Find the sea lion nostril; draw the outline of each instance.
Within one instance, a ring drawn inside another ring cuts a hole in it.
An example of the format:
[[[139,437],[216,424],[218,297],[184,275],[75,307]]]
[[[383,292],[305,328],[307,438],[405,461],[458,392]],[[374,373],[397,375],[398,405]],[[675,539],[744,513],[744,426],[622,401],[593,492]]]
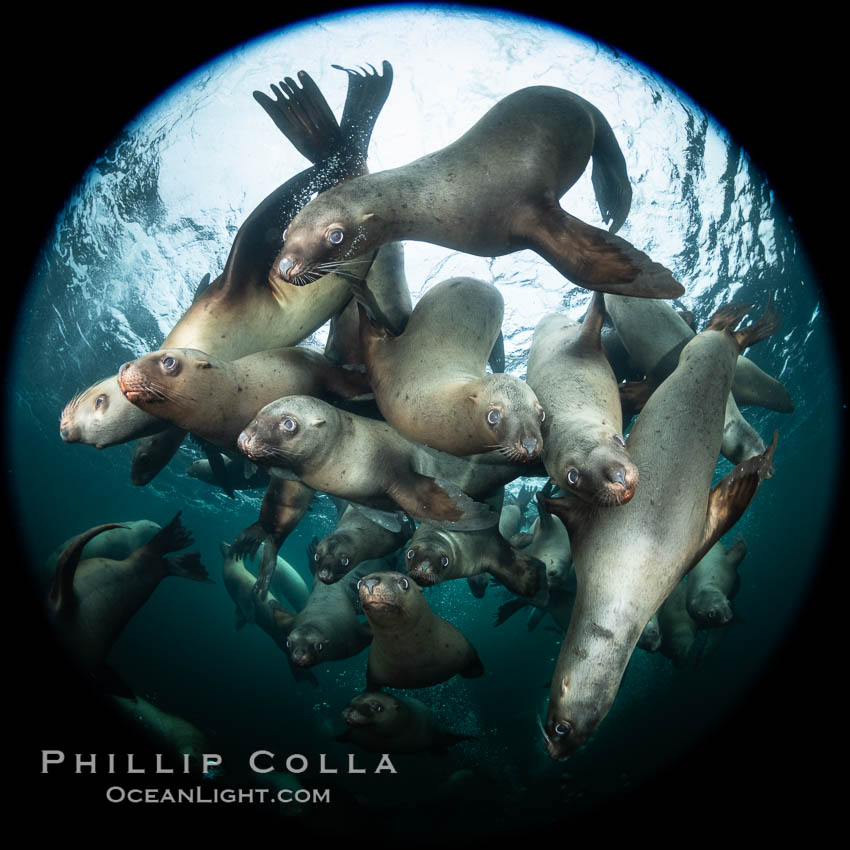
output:
[[[527,455],[533,454],[536,449],[538,440],[534,439],[527,439],[520,442]]]
[[[284,257],[280,261],[278,265],[278,270],[280,274],[285,280],[289,280],[289,274],[294,264],[292,260],[288,258]]]
[[[363,583],[367,588],[370,595],[373,594],[374,587],[380,583],[380,577],[370,577],[365,579],[364,579]]]
[[[625,487],[626,476],[626,472],[624,468],[619,468],[612,473],[610,477],[612,482],[620,484]]]

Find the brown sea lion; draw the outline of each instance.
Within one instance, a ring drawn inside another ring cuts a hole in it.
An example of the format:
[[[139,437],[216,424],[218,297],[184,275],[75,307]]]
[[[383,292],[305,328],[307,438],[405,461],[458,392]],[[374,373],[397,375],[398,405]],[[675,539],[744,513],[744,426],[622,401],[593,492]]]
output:
[[[637,410],[649,395],[675,368],[681,350],[694,335],[694,331],[681,316],[668,303],[610,295],[605,295],[605,308],[630,356],[646,376],[645,387],[628,386],[628,393],[638,393]],[[727,401],[722,452],[731,463],[737,463],[762,453],[765,449],[764,442],[738,410],[734,390]],[[761,406],[783,412],[793,412],[793,403],[784,387],[753,364],[749,359],[739,355],[736,361],[735,376],[741,369],[752,402],[753,387],[758,387]],[[627,394],[624,407],[630,407],[631,396]],[[631,419],[631,412],[626,412],[626,416]]]
[[[241,431],[265,405],[282,396],[297,395],[356,397],[369,390],[364,376],[355,370],[347,370],[334,366],[319,352],[299,347],[285,347],[255,353],[230,362],[195,349],[169,348],[147,354],[123,365],[118,372],[118,384],[127,399],[150,414],[223,448],[235,448],[235,442]]]
[[[374,568],[374,561],[359,565],[338,582],[328,585],[315,578],[310,596],[304,608],[295,615],[280,609],[275,611],[276,626],[286,635],[284,645],[294,664],[302,668],[308,668],[320,663],[352,657],[362,651],[372,641],[372,632],[368,625],[358,619],[359,609],[355,587],[360,578]]]
[[[499,517],[487,507],[475,502],[449,480],[432,478],[417,471],[415,464],[419,456],[416,446],[385,423],[367,419],[335,408],[318,399],[305,396],[288,396],[265,406],[239,436],[238,447],[251,461],[263,466],[279,467],[310,487],[357,504],[382,511],[405,511],[413,518],[443,521],[460,528],[488,527],[497,523]]]
[[[746,542],[741,538],[727,550],[719,541],[706,554],[689,572],[686,585],[687,591],[687,611],[700,628],[715,628],[724,626],[732,620],[733,614],[730,601],[736,593],[740,583],[737,569],[747,552]]]
[[[348,727],[344,733],[335,739],[340,742],[351,743],[373,752],[408,753],[428,751],[442,753],[450,746],[461,741],[473,739],[475,736],[454,734],[441,729],[436,715],[420,701],[410,697],[402,698],[378,691],[368,691],[354,697],[342,713]]]
[[[329,584],[337,581],[365,560],[379,559],[396,551],[410,539],[415,529],[413,522],[407,517],[402,518],[399,531],[392,531],[370,520],[354,506],[349,504],[344,509],[333,532],[320,540],[315,540],[315,546],[310,549],[312,561],[311,568],[319,580]]]
[[[447,680],[458,674],[468,679],[483,675],[483,667],[475,649],[455,626],[433,613],[425,599],[423,590],[403,574],[391,572],[379,572],[366,575],[358,583],[361,606],[371,626],[374,636],[370,649],[366,675],[368,692],[382,687],[405,688],[424,688]]]
[[[463,456],[496,449],[512,460],[533,461],[540,455],[543,409],[529,385],[515,376],[502,373],[485,374],[487,362],[501,328],[505,302],[495,286],[472,278],[451,278],[431,287],[415,306],[403,333],[396,337],[369,320],[361,309],[361,342],[369,380],[377,404],[386,421],[407,438],[448,453]]]
[[[240,227],[229,254],[223,274],[198,292],[193,302],[163,342],[162,348],[196,348],[230,361],[258,351],[298,344],[345,306],[351,296],[348,279],[366,274],[368,262],[342,274],[327,274],[307,289],[285,283],[269,272],[282,241],[282,233],[295,213],[313,193],[323,191],[341,180],[366,171],[366,155],[371,132],[392,83],[392,67],[384,61],[382,74],[348,71],[349,85],[341,126],[337,122],[318,88],[304,70],[297,73],[301,88],[289,77],[273,88],[277,101],[258,99],[293,145],[315,164],[285,182],[259,204]],[[81,442],[104,448],[164,430],[163,423],[127,402],[118,388],[114,375],[79,393],[63,410],[59,432],[65,442]]]
[[[689,616],[686,605],[687,583],[681,580],[674,588],[658,610],[658,623],[661,637],[660,652],[672,661],[678,669],[687,666],[697,633],[697,623]]]
[[[602,293],[595,293],[583,323],[573,322],[563,315],[550,313],[536,325],[528,360],[528,381],[546,411],[547,419],[542,423],[543,439],[543,463],[552,480],[564,490],[600,507],[623,505],[632,498],[638,483],[638,470],[625,447],[623,435],[622,409],[617,382],[601,343],[601,330],[605,312]]]
[[[673,298],[685,292],[669,271],[614,234],[626,219],[631,201],[631,189],[622,152],[605,117],[596,107],[572,92],[548,86],[534,86],[517,91],[499,101],[465,134],[449,146],[402,167],[355,178],[320,194],[302,209],[290,224],[275,267],[284,280],[306,283],[323,263],[363,256],[389,241],[419,240],[475,255],[495,257],[526,249],[534,250],[571,281],[586,288],[653,298]],[[586,224],[565,212],[557,203],[584,171],[591,156],[594,162],[592,180],[604,221],[611,221],[611,234]]]
[[[641,482],[632,501],[614,511],[593,511],[575,497],[547,500],[547,507],[564,521],[569,533],[577,582],[576,602],[553,675],[544,736],[551,758],[565,759],[594,732],[611,707],[628,661],[646,624],[685,574],[743,514],[763,479],[772,475],[776,436],[765,454],[740,464],[714,488],[710,489],[723,436],[724,411],[739,351],[778,330],[779,322],[771,304],[760,321],[737,332],[730,331],[749,308],[731,305],[716,312],[709,326],[686,345],[673,372],[651,395],[628,436],[628,451],[640,469]]]
[[[55,578],[47,599],[48,613],[61,641],[66,645],[74,659],[86,672],[96,672],[104,662],[115,641],[129,620],[147,600],[164,577],[174,575],[206,583],[211,582],[196,552],[166,559],[165,554],[191,546],[192,536],[181,524],[179,510],[173,520],[159,531],[146,543],[120,561],[99,557],[81,560],[81,551],[90,540],[101,533],[122,527],[114,523],[97,526],[79,535],[67,546],[58,559]]]

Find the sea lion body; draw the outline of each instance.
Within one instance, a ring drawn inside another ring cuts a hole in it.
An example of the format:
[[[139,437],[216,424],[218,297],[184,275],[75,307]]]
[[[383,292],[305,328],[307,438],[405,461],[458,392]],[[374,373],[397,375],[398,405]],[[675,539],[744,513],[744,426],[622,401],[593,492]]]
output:
[[[718,541],[689,572],[686,586],[687,590],[687,611],[700,628],[715,628],[723,626],[730,622],[733,616],[730,600],[734,597],[739,585],[738,566],[745,556],[747,549],[745,542],[742,538],[727,550]]]
[[[269,476],[267,471],[251,465],[241,456],[236,460],[226,456],[221,456],[225,471],[225,482],[231,490],[244,490],[259,489],[267,487],[269,482]],[[203,482],[215,486],[220,486],[222,482],[217,479],[210,466],[209,459],[204,458],[192,462],[186,470],[186,474]],[[249,468],[246,475],[246,464]]]
[[[362,651],[372,640],[371,629],[358,618],[359,609],[355,587],[357,580],[375,566],[370,561],[354,569],[338,582],[328,585],[315,578],[309,599],[303,609],[293,617],[277,612],[278,624],[286,634],[285,647],[295,665],[305,668],[321,663],[352,657]]]
[[[548,500],[546,506],[563,520],[569,532],[577,583],[576,602],[554,672],[545,727],[546,744],[551,758],[565,759],[593,733],[607,713],[615,697],[625,668],[645,625],[689,569],[743,513],[762,479],[772,474],[772,456],[776,439],[764,456],[740,465],[710,492],[723,434],[724,411],[739,351],[778,329],[778,321],[770,308],[759,322],[733,334],[729,329],[745,311],[732,307],[717,312],[710,326],[684,346],[674,372],[653,392],[629,434],[628,451],[640,469],[641,482],[631,502],[615,510],[590,512],[578,499]]]
[[[377,691],[368,691],[354,697],[342,714],[348,728],[338,740],[353,743],[369,751],[384,753],[408,753],[428,751],[444,752],[447,746],[470,737],[443,732],[436,715],[420,701],[410,697],[403,698]]]
[[[604,308],[602,294],[595,294],[584,322],[580,325],[559,314],[549,314],[536,325],[528,360],[528,382],[539,398],[547,417],[543,424],[543,463],[552,480],[561,488],[601,507],[625,504],[633,496],[638,483],[638,470],[625,447],[623,435],[622,410],[617,382],[600,342]]]
[[[536,498],[538,509],[538,517],[533,528],[531,545],[527,553],[544,564],[548,589],[565,589],[572,573],[572,555],[569,536],[563,523],[552,516],[546,508],[542,495],[538,493]]]
[[[401,522],[399,531],[391,531],[370,520],[354,506],[347,504],[333,532],[317,543],[313,558],[312,568],[320,582],[333,583],[362,562],[381,558],[395,552],[409,540],[415,529],[413,524],[406,516]]]
[[[133,615],[147,600],[166,575],[176,575],[202,582],[210,581],[196,553],[170,558],[163,557],[169,552],[185,548],[192,543],[191,535],[181,525],[178,513],[172,521],[124,559],[116,560],[100,557],[80,561],[80,553],[87,542],[98,533],[117,527],[114,523],[96,527],[74,538],[59,557],[54,582],[48,595],[48,613],[59,636],[77,662],[87,671],[94,671],[103,664],[115,641]]]
[[[415,469],[419,454],[415,445],[385,423],[367,419],[335,408],[318,399],[304,396],[288,396],[264,407],[239,436],[238,448],[256,464],[277,466],[288,471],[307,486],[354,503],[383,511],[405,511],[414,517],[486,527],[499,521],[496,514],[473,501],[449,481],[435,480]]]
[[[500,373],[485,374],[488,359],[501,330],[505,302],[495,286],[473,278],[451,278],[430,288],[416,305],[401,336],[391,336],[361,316],[361,341],[369,380],[377,404],[387,422],[409,439],[461,457],[497,448],[512,460],[532,461],[538,457],[541,447],[540,421],[544,412],[529,385],[512,375]]]
[[[660,650],[663,655],[671,660],[678,669],[687,666],[697,633],[697,625],[688,613],[686,605],[687,582],[680,581],[660,607],[658,614],[658,621],[661,637]]]
[[[309,599],[310,591],[306,584],[294,568],[284,559],[278,556],[276,569],[272,582],[274,592],[262,599],[255,591],[256,577],[244,566],[244,559],[227,544],[221,543],[221,551],[224,560],[222,570],[225,587],[237,606],[237,628],[246,622],[255,623],[274,638],[282,648],[285,640],[274,620],[273,610],[281,607],[278,597],[287,601],[296,612],[302,610]]]
[[[368,262],[343,274],[326,274],[306,289],[289,283],[270,272],[284,230],[310,193],[321,191],[350,176],[366,173],[366,153],[374,124],[392,84],[392,68],[385,61],[382,75],[349,71],[349,85],[341,127],[320,92],[306,72],[299,72],[300,89],[290,80],[277,91],[278,103],[257,98],[292,144],[314,164],[278,187],[251,212],[236,235],[223,273],[211,284],[200,287],[195,299],[165,339],[161,348],[194,348],[226,360],[234,360],[259,351],[298,344],[344,307],[350,297],[350,275],[366,275]],[[62,412],[60,434],[65,442],[81,442],[104,448],[164,430],[164,423],[128,402],[119,390],[114,375],[74,397]]]
[[[443,682],[458,674],[466,678],[483,675],[483,667],[474,648],[455,626],[433,613],[424,597],[422,589],[403,574],[388,572],[366,574],[359,584],[360,603],[374,634],[370,649],[367,670],[367,691],[383,687],[404,688],[423,688]]]
[[[155,416],[223,448],[234,448],[237,436],[263,406],[282,396],[298,394],[319,396],[331,393],[353,397],[368,389],[360,374],[332,366],[320,352],[300,347],[286,347],[259,352],[230,362],[195,349],[170,348],[147,354],[122,366],[117,377],[121,390],[130,401]]]
[[[573,282],[585,287],[651,297],[676,297],[685,291],[667,270],[614,234],[625,219],[631,203],[631,189],[622,152],[605,117],[596,107],[572,92],[548,86],[534,86],[512,93],[495,104],[472,128],[450,145],[402,167],[355,178],[316,197],[300,211],[291,224],[276,266],[288,280],[309,274],[319,263],[364,255],[389,241],[417,240],[476,255],[494,257],[530,247]],[[594,161],[593,184],[604,220],[612,222],[611,233],[589,226],[563,211],[557,202],[583,173],[592,155]]]

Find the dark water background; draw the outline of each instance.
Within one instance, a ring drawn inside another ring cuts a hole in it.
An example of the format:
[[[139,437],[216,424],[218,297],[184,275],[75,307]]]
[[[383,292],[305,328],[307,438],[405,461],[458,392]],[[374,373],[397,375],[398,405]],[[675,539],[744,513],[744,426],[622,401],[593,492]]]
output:
[[[782,762],[765,742],[756,753],[776,757],[761,769],[720,746],[712,750],[726,765],[702,762],[719,732],[739,718],[760,719],[745,707],[775,659],[793,658],[787,698],[765,710],[751,737],[763,741],[763,727],[777,731],[776,752],[785,752],[791,766],[783,787],[800,788],[794,759],[831,714],[818,648],[801,635],[802,624],[811,626],[812,588],[821,593],[832,563],[818,559],[818,545],[830,535],[836,484],[844,470],[836,452],[842,438],[840,377],[823,309],[813,323],[815,274],[797,249],[788,252],[776,289],[796,296],[782,301],[786,332],[793,328],[794,380],[786,384],[799,407],[793,416],[744,411],[763,437],[780,427],[776,477],[764,485],[741,525],[751,548],[741,570],[742,585],[734,605],[744,622],[699,670],[676,671],[665,658],[636,653],[614,707],[590,745],[563,766],[551,764],[542,749],[533,716],[541,711],[558,646],[557,636],[542,629],[528,636],[520,616],[494,632],[490,615],[507,594],[492,587],[481,604],[459,583],[428,592],[435,609],[454,621],[466,616],[463,629],[480,653],[488,676],[471,682],[457,681],[421,693],[454,729],[481,735],[442,760],[429,756],[396,762],[401,774],[368,789],[374,795],[414,799],[427,828],[440,829],[428,806],[420,803],[428,788],[460,766],[474,764],[494,782],[500,803],[473,810],[471,822],[496,830],[505,821],[515,828],[540,827],[553,817],[576,819],[586,799],[615,803],[609,792],[621,791],[651,812],[651,801],[640,797],[644,773],[663,769],[671,757],[695,788],[703,788],[704,776],[774,773]],[[232,748],[238,761],[258,746],[281,752],[348,752],[329,742],[328,720],[341,729],[339,711],[360,686],[366,656],[329,666],[318,675],[326,690],[294,689],[279,652],[259,629],[232,630],[232,604],[220,583],[207,587],[169,578],[129,626],[111,660],[142,693],[160,699],[164,708],[188,717]],[[56,436],[57,409],[40,409],[38,393],[19,393],[12,382],[8,405],[14,500],[25,508],[16,522],[36,564],[62,539],[108,516],[120,519],[148,516],[162,523],[171,516],[166,510],[152,516],[147,495],[116,478],[93,449],[64,446]],[[26,675],[10,697],[31,707],[29,759],[42,747],[81,745],[87,739],[92,752],[124,751],[108,725],[73,725],[68,717],[93,721],[66,699],[69,678],[42,679],[37,673],[57,662],[24,649]],[[191,507],[183,515],[214,578],[221,563],[216,541],[229,538],[255,519],[255,507],[240,503],[240,510],[214,513]],[[86,782],[34,786],[55,795],[60,787],[79,813],[100,811]],[[282,552],[301,569],[305,543],[316,527],[294,532]],[[753,358],[771,374],[782,368],[780,351],[753,352]],[[751,280],[736,297],[758,301],[763,281]],[[803,641],[802,657],[782,640],[789,635]],[[24,633],[38,647],[37,623]],[[109,450],[124,454],[129,467],[129,446]],[[681,781],[673,799],[685,801]],[[180,485],[202,493],[199,482]],[[199,813],[180,813],[196,823]],[[811,261],[821,271],[823,257]],[[774,775],[764,781],[776,789]],[[797,245],[794,230],[785,235]],[[145,817],[166,817],[146,810]]]

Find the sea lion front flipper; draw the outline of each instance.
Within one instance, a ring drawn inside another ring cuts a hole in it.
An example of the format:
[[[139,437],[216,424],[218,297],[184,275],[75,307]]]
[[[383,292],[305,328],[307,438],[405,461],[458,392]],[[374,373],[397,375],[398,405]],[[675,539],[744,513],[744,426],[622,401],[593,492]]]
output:
[[[154,434],[137,439],[131,464],[130,482],[136,486],[145,486],[156,477],[169,462],[179,448],[187,432],[168,424],[166,428]]]
[[[475,598],[483,598],[489,584],[489,577],[487,573],[481,573],[479,574],[467,577],[467,582],[470,590]]]
[[[499,626],[516,613],[523,608],[531,604],[527,599],[517,598],[509,601],[503,604],[498,608],[495,619],[494,626]]]
[[[195,552],[169,558],[163,558],[168,567],[168,574],[204,583],[214,583],[201,563],[199,553]]]
[[[404,516],[399,512],[395,512],[377,509],[358,503],[350,502],[351,506],[357,511],[372,522],[381,527],[393,533],[399,533],[402,529],[402,524],[404,520]]]
[[[410,471],[409,475],[403,479],[399,474],[387,488],[387,493],[400,507],[414,518],[427,519],[440,529],[463,531],[481,530],[498,524],[499,514],[488,505],[474,501],[455,484],[444,479],[437,479]]]
[[[484,568],[510,591],[520,597],[532,598],[534,604],[545,605],[548,601],[548,586],[545,578],[546,572],[544,564],[536,558],[512,547],[505,541],[500,559],[490,559]]]
[[[214,478],[226,495],[233,499],[235,498],[234,492],[227,479],[227,469],[222,455],[216,446],[204,440],[202,446],[205,455],[210,465],[210,469]]]
[[[274,100],[261,91],[254,91],[253,96],[279,129],[299,152],[314,164],[329,156],[343,144],[342,133],[335,117],[326,100],[311,77],[303,70],[297,73],[301,87],[288,77],[277,86],[271,84]]]
[[[521,237],[528,241],[529,246],[572,282],[587,289],[614,294],[651,298],[675,298],[684,294],[684,288],[665,267],[652,261],[648,256],[620,237],[585,223],[567,213],[556,202],[539,209],[522,230]]]
[[[702,543],[691,562],[689,569],[699,562],[713,545],[727,532],[732,528],[750,504],[762,480],[770,477],[774,474],[773,457],[778,439],[778,431],[775,431],[771,443],[763,454],[751,458],[737,466],[717,484],[710,494]]]

